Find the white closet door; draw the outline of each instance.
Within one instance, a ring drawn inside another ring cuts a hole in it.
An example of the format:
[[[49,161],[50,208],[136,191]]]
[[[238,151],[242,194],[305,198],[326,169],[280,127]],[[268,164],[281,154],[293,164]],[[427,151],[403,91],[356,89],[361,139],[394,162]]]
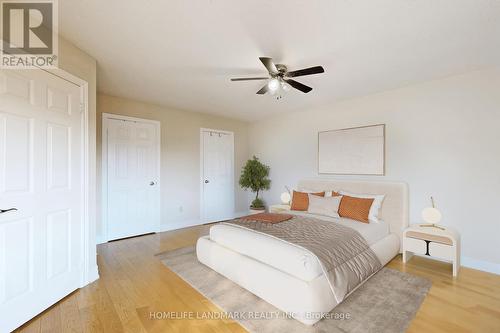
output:
[[[83,234],[82,205],[83,201],[82,184],[82,148],[82,114],[80,110],[80,90],[78,86],[41,70],[6,71],[0,69],[0,209],[18,209],[0,213],[0,332],[10,331],[36,315],[80,286],[83,268],[82,238]]]
[[[212,131],[202,131],[203,144],[202,165],[203,176],[202,181],[203,194],[202,203],[203,222],[211,222],[229,219],[234,216],[234,163],[233,159],[234,153],[234,138],[232,133]]]
[[[110,240],[133,236],[158,231],[159,225],[159,159],[159,124],[119,119],[107,119],[107,176],[108,196],[107,205],[108,236]]]

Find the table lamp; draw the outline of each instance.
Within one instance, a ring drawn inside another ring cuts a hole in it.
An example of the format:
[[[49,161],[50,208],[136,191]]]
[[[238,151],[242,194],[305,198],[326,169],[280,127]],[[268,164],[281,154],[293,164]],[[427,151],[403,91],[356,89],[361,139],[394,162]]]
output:
[[[422,224],[419,226],[424,227],[430,227],[437,228],[442,230],[446,229],[442,227],[438,225],[437,225],[441,220],[442,219],[442,215],[440,211],[436,208],[435,209],[435,205],[433,197],[431,197],[431,201],[432,207],[428,207],[423,210],[422,213],[422,218],[426,224]]]
[[[289,190],[288,187],[285,186],[285,187],[287,191],[282,193],[281,194],[280,198],[282,203],[286,205],[290,203],[291,199],[291,195]]]

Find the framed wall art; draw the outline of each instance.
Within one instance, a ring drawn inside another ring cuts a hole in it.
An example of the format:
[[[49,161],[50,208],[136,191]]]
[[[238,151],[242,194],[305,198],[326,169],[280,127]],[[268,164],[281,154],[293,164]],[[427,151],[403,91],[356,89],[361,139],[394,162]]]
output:
[[[321,174],[342,174],[365,175],[385,175],[385,124],[342,129],[318,132],[318,172]]]

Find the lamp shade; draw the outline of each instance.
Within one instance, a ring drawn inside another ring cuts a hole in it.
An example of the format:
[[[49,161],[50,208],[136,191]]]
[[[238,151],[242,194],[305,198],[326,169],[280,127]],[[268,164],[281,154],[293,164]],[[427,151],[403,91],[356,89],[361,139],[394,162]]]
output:
[[[426,223],[437,224],[441,221],[442,215],[438,209],[431,207],[427,207],[429,208],[425,208],[422,212],[422,217],[423,219]]]
[[[290,193],[288,192],[283,192],[280,197],[282,203],[284,204],[288,204],[290,202],[291,198]]]

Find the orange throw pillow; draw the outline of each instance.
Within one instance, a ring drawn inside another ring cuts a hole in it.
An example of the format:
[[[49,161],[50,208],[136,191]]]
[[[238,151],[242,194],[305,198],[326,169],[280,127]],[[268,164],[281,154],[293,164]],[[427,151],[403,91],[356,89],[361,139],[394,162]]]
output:
[[[370,209],[374,200],[373,198],[359,198],[347,196],[344,195],[341,200],[338,213],[342,217],[348,218],[362,222],[369,223],[369,217],[368,219]]]
[[[290,210],[303,211],[307,211],[308,209],[309,203],[308,194],[324,197],[325,193],[326,192],[310,193],[294,191],[293,192],[292,201]]]

